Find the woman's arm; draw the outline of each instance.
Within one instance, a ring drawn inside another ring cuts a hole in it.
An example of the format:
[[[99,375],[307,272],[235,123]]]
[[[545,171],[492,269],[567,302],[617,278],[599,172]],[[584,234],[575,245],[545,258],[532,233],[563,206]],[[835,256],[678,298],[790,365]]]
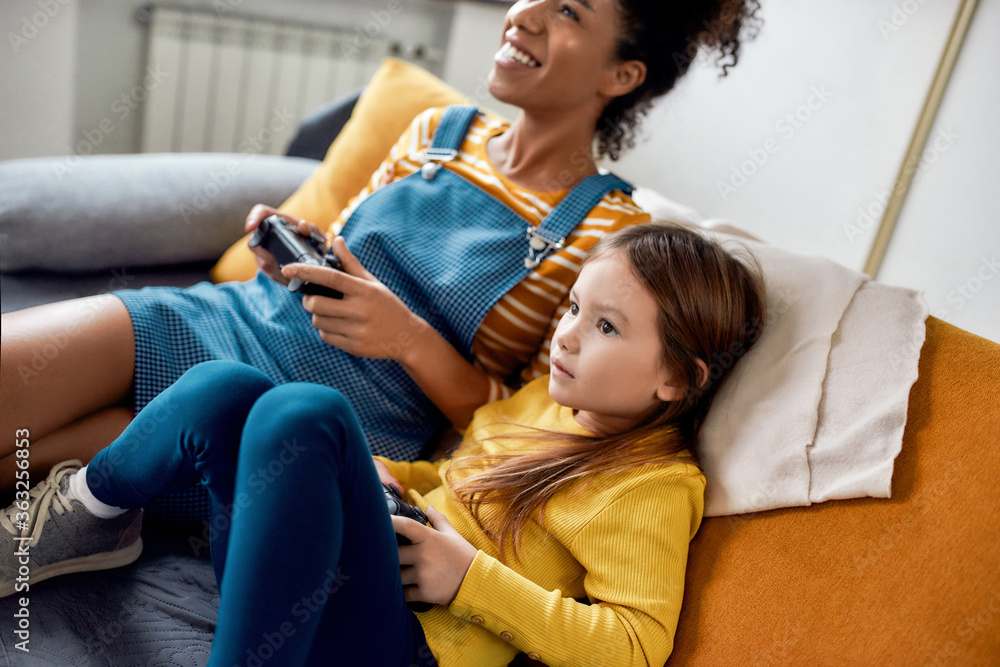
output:
[[[343,293],[342,300],[312,295],[304,297],[303,305],[313,316],[313,323],[323,340],[351,354],[371,358],[388,358],[399,362],[419,386],[457,429],[464,429],[476,408],[496,397],[498,381],[470,363],[446,340],[422,318],[413,313],[395,294],[364,268],[348,249],[342,237],[336,237],[332,249],[342,264],[343,271],[301,264],[290,264],[283,269],[284,277],[298,279],[330,287]]]
[[[397,360],[421,389],[448,418],[456,429],[464,430],[470,421],[476,408],[499,397],[498,387],[500,383],[480,369],[471,364],[427,322],[421,319],[419,326],[414,329],[413,344],[405,346]]]

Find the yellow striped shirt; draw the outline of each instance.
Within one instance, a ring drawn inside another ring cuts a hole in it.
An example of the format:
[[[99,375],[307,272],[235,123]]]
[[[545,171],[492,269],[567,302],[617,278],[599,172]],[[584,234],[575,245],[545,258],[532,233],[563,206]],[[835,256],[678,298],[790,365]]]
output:
[[[493,378],[489,400],[510,396],[508,385],[516,387],[549,372],[549,347],[556,325],[568,306],[568,293],[587,251],[604,235],[632,224],[648,222],[651,217],[639,208],[628,195],[616,190],[608,193],[567,238],[564,249],[554,253],[498,301],[484,319],[474,338],[473,352],[476,363]],[[514,184],[495,169],[486,155],[487,140],[505,131],[509,124],[481,113],[473,122],[456,158],[444,166],[472,182],[523,217],[529,224],[537,226],[569,191],[535,192]],[[374,191],[419,170],[422,165],[419,154],[430,146],[444,108],[428,109],[417,117],[392,149],[369,183],[342,213],[333,230],[338,231],[355,208]]]

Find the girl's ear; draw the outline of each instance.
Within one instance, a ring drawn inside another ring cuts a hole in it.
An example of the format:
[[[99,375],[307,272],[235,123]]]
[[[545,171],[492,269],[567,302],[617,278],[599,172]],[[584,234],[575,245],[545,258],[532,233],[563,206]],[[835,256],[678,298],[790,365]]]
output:
[[[695,360],[698,368],[699,375],[698,380],[698,388],[703,389],[710,383],[710,372],[708,366],[701,358]]]
[[[658,387],[656,393],[657,398],[663,402],[675,401],[684,398],[685,392],[685,386],[672,384],[672,380],[667,380]],[[710,380],[710,373],[707,365],[702,359],[696,359],[697,370],[698,374],[697,383],[698,389],[702,389],[707,386]]]
[[[617,64],[611,74],[602,92],[610,98],[620,97],[631,92],[645,81],[647,71],[646,64],[639,60],[627,60]]]

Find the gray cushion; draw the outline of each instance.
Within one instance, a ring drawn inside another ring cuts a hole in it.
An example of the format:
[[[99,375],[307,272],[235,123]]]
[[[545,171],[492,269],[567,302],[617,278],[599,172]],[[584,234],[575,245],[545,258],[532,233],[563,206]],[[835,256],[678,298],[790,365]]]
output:
[[[254,202],[278,206],[320,165],[317,161],[298,158],[240,154],[142,154],[0,161],[0,270],[5,272],[32,269],[84,271],[109,267],[158,265],[210,260],[219,257],[229,245],[241,237],[245,218]]]
[[[121,289],[139,289],[148,286],[188,287],[198,282],[211,280],[210,270],[214,262],[205,262],[143,267],[111,267],[90,272],[60,272],[33,270],[8,273],[0,273],[0,312],[5,313],[48,303],[106,293]]]

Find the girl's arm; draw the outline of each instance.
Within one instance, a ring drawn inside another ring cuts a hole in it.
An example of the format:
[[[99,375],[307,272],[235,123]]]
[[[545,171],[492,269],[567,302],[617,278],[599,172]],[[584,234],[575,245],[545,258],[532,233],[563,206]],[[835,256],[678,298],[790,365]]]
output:
[[[441,484],[439,469],[440,463],[425,461],[416,461],[412,462],[396,461],[380,456],[373,456],[377,466],[380,462],[392,477],[403,486],[402,492],[405,494],[407,490],[412,489],[423,495],[427,493]]]
[[[586,571],[584,587],[593,604],[585,604],[538,585],[480,550],[475,557],[449,610],[453,614],[488,629],[526,653],[536,653],[546,664],[592,664],[598,654],[601,664],[662,666],[671,652],[681,604],[689,542],[700,523],[704,482],[702,477],[677,475],[642,485],[619,498],[586,525],[568,547]]]

